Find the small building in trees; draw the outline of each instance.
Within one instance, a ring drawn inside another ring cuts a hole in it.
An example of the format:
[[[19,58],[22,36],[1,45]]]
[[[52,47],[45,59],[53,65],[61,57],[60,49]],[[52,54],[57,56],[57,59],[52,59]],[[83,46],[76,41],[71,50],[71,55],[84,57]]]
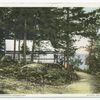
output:
[[[47,63],[59,63],[61,58],[65,57],[64,56],[64,55],[63,51],[55,50],[55,47],[54,49],[50,41],[48,40],[44,40],[42,41],[41,41],[35,45],[34,53],[32,54],[34,54],[34,58],[33,60],[34,62]],[[14,53],[14,40],[8,39],[6,39],[5,42],[5,55],[10,56],[11,56],[12,60],[13,59]],[[15,54],[15,60],[17,60],[21,61],[23,58],[23,40],[20,40],[20,44],[18,39],[17,41],[16,39]],[[26,43],[26,59],[27,61],[31,61],[32,47],[32,40],[27,40]]]

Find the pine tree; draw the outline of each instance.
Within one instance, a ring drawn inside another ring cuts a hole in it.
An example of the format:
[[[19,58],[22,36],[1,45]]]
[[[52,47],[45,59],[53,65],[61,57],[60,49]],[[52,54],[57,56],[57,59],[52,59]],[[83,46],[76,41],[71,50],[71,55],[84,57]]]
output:
[[[95,49],[95,44],[97,43],[98,37],[99,26],[100,24],[98,21],[99,21],[99,17],[97,13],[97,10],[94,11],[88,14],[88,18],[84,21],[85,25],[85,29],[84,27],[86,34],[85,33],[86,37],[87,37],[91,40],[89,41],[90,43],[89,47],[88,45],[88,50],[89,54],[86,60],[86,63],[89,67],[90,72],[95,72],[97,70],[98,64],[97,66],[97,61],[98,61],[95,54],[96,54],[97,50],[96,52],[97,45]]]
[[[1,8],[0,11],[0,57],[4,55],[5,53],[5,38],[9,36],[8,31],[6,28],[6,18],[8,14],[8,9],[6,8]]]
[[[67,61],[67,68],[70,69],[69,66],[71,57],[73,57],[75,53],[76,48],[75,48],[73,44],[75,41],[75,39],[73,38],[77,33],[78,32],[82,31],[83,29],[81,25],[82,21],[81,23],[81,18],[83,17],[84,13],[83,8],[71,8],[67,7],[69,8],[59,8],[58,10],[58,7],[55,11],[57,14],[56,18],[57,28],[56,26],[57,31],[56,31],[57,33],[55,35],[55,41],[54,39],[52,45],[54,42],[55,44],[56,42],[55,47],[59,48],[63,48],[65,52],[65,58]],[[52,42],[52,39],[51,40]]]

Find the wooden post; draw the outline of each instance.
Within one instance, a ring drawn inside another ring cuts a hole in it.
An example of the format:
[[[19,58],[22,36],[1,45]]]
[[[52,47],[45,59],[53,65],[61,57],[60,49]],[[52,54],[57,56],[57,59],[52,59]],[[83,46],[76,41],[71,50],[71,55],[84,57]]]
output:
[[[35,40],[33,39],[32,43],[32,47],[31,58],[31,62],[34,62],[34,52],[35,44]]]
[[[6,54],[6,41],[5,39],[4,51],[5,54],[4,55]]]
[[[16,50],[16,36],[14,36],[14,47],[13,56],[13,60],[15,60]]]
[[[18,59],[20,62],[20,40],[19,38],[18,49]]]
[[[24,54],[23,59],[24,63],[26,64],[26,19],[24,25],[25,25],[24,28],[25,26],[24,37],[24,49],[23,56]]]

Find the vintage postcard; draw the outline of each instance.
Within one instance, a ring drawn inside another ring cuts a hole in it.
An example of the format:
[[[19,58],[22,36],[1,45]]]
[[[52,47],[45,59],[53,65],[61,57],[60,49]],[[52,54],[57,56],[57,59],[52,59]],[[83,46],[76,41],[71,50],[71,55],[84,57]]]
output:
[[[26,1],[19,2],[13,1],[15,2],[1,2],[0,5],[0,97],[9,97],[14,96],[21,97],[19,96],[26,97],[24,96],[31,97],[77,97],[84,96],[82,97],[91,96],[100,97],[100,6],[100,2],[94,1],[88,1],[90,2],[82,1],[69,1],[45,2],[47,1],[41,2],[34,2],[26,0]]]

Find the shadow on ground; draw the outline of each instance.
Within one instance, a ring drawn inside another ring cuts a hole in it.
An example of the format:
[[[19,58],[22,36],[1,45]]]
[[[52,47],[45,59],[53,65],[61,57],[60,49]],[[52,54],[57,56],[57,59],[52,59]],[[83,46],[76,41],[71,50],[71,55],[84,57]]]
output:
[[[6,94],[8,93],[2,90],[0,90],[0,94]]]

